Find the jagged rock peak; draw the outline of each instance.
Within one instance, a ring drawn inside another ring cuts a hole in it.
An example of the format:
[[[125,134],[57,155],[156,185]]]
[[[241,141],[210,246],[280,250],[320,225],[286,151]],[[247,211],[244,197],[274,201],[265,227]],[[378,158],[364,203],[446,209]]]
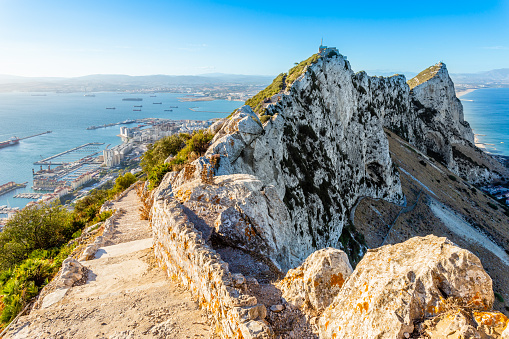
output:
[[[444,63],[440,62],[436,64],[427,68],[419,73],[418,75],[411,79],[407,81],[407,83],[411,89],[429,80],[434,77],[441,71],[445,71],[446,73],[446,66]]]

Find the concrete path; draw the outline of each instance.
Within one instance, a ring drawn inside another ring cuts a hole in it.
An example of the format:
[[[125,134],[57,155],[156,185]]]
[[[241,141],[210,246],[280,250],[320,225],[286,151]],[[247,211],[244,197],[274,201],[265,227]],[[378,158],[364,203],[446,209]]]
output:
[[[99,249],[94,260],[81,262],[88,270],[88,277],[84,285],[72,287],[61,300],[44,309],[33,310],[29,315],[21,317],[10,329],[4,338],[109,338],[113,339],[128,338],[214,338],[212,327],[209,323],[207,317],[192,300],[190,293],[169,281],[162,269],[157,266],[152,249],[151,233],[148,222],[140,220],[138,212],[141,203],[133,190],[125,197],[115,204],[115,208],[122,208],[126,212],[115,223],[115,233],[110,245]]]

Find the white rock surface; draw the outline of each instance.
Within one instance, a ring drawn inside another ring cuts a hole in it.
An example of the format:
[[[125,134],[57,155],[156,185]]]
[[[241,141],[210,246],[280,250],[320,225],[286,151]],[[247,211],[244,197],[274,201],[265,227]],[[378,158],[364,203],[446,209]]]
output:
[[[303,264],[294,269],[289,270],[283,280],[277,284],[282,291],[282,295],[287,302],[307,313],[319,314],[330,305],[339,292],[345,281],[352,273],[352,268],[345,252],[334,248],[325,248],[317,251],[313,253],[305,260]]]
[[[319,323],[321,338],[403,338],[405,332],[412,333],[414,329],[414,321],[442,313],[451,305],[466,306],[476,309],[489,310],[494,302],[491,279],[484,270],[479,259],[469,251],[459,248],[445,238],[441,238],[432,235],[424,237],[416,237],[396,245],[388,245],[368,252],[360,262],[331,305],[321,316]]]

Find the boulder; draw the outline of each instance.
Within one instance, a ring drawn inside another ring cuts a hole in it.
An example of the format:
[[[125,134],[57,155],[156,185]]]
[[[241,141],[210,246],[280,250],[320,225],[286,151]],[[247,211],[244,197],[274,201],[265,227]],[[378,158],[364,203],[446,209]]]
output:
[[[63,288],[67,288],[72,287],[73,284],[83,278],[84,269],[83,265],[73,258],[68,258],[63,261],[60,275],[57,281],[57,286]]]
[[[345,281],[352,273],[352,268],[348,260],[347,254],[343,251],[333,248],[326,248],[314,252],[297,268],[289,270],[285,277],[278,285],[282,292],[282,295],[288,303],[303,310],[307,313],[320,313],[329,306],[339,292]]]
[[[431,319],[424,321],[420,326],[418,332],[421,337],[426,337],[440,339],[483,338],[488,338],[499,339],[503,338],[504,332],[507,328],[509,320],[506,316],[498,312],[469,312],[469,310],[451,310],[451,311],[441,314]]]
[[[480,261],[474,254],[458,247],[445,238],[430,235],[425,237],[414,237],[400,244],[384,246],[368,252],[360,262],[329,308],[325,310],[319,321],[320,338],[403,338],[405,333],[409,334],[414,331],[414,322],[428,317],[432,317],[454,308],[465,308],[481,310],[490,310],[495,299],[492,289],[492,280],[484,270]]]

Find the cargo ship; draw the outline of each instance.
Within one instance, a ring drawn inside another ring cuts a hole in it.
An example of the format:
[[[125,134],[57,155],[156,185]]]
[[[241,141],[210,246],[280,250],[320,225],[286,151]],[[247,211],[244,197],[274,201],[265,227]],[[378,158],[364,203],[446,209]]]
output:
[[[14,137],[11,139],[6,141],[0,142],[0,148],[2,148],[10,146],[17,144],[19,144],[19,138]]]
[[[144,99],[140,98],[123,98],[122,101],[141,101]]]

